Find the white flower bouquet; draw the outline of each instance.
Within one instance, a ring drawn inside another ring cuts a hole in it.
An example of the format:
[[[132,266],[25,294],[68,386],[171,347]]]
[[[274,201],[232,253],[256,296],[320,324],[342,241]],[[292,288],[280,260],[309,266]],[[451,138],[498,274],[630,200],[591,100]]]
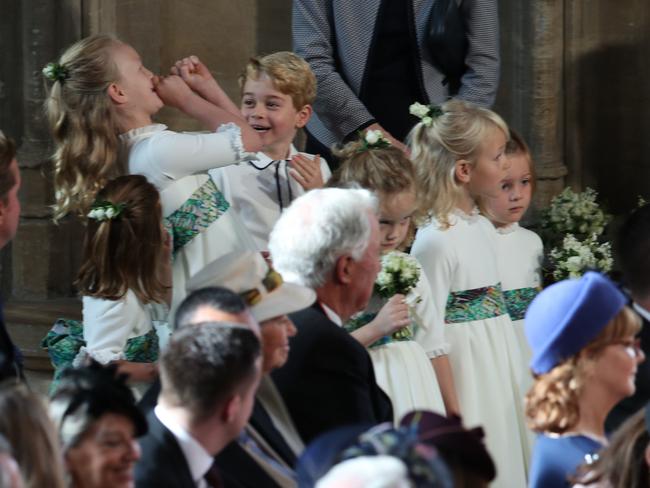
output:
[[[584,240],[594,234],[598,237],[602,235],[611,217],[602,210],[596,200],[598,195],[596,191],[591,188],[586,188],[585,192],[577,193],[570,188],[566,188],[558,195],[553,198],[549,207],[542,213],[541,224],[541,229],[547,241],[551,241],[556,245],[567,234],[573,234],[578,240]]]
[[[555,247],[549,252],[549,260],[553,269],[552,274],[553,278],[558,281],[569,278],[578,278],[584,274],[587,270],[596,270],[607,273],[612,269],[613,261],[611,251],[611,246],[609,242],[599,243],[598,237],[595,233],[583,240],[578,240],[574,235],[569,233],[564,238],[561,246]]]
[[[382,264],[382,268],[375,281],[374,290],[380,297],[388,299],[397,294],[407,295],[412,294],[407,298],[407,303],[411,304],[419,302],[420,298],[411,293],[420,279],[421,267],[418,261],[413,257],[407,254],[396,251],[392,251],[382,256],[381,260]],[[413,332],[409,325],[397,331],[392,334],[395,339],[413,339]]]

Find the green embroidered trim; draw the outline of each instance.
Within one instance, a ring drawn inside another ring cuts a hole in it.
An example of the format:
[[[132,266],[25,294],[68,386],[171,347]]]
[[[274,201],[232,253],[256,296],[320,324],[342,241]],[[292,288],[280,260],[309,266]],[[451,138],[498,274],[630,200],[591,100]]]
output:
[[[177,210],[165,218],[165,227],[171,230],[173,241],[173,250],[174,254],[188,243],[197,235],[208,227],[230,208],[230,204],[216,186],[212,179],[208,179],[205,183],[198,188]]]
[[[448,297],[445,316],[445,323],[449,324],[454,323],[468,322],[493,318],[508,313],[500,283],[495,286],[492,286],[456,292],[451,292]]]
[[[55,370],[49,393],[54,393],[64,370],[71,366],[81,347],[86,345],[83,336],[83,323],[75,320],[65,319],[58,319],[42,341],[40,346],[47,351]],[[159,350],[159,344],[157,332],[153,329],[146,334],[128,339],[124,350],[125,360],[132,362],[154,362],[158,360]]]
[[[417,324],[412,320],[411,325],[403,328],[390,335],[384,336],[368,346],[368,348],[373,348],[395,342],[413,341],[417,328]],[[343,325],[344,329],[350,333],[371,322],[376,317],[377,313],[361,313],[351,318]]]
[[[539,288],[528,287],[512,290],[508,290],[503,292],[508,312],[512,320],[520,320],[524,319],[525,313],[528,307],[540,290]]]

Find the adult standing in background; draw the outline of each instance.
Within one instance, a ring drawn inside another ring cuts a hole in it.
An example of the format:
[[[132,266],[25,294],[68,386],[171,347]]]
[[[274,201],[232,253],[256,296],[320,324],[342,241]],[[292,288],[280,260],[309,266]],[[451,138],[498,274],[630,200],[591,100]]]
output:
[[[444,84],[446,76],[434,66],[428,44],[427,34],[433,5],[442,0],[293,0],[293,50],[308,61],[317,78],[318,90],[312,118],[307,125],[308,139],[307,152],[325,154],[328,148],[365,128],[382,129],[393,144],[405,148],[395,140],[402,141],[417,120],[409,114],[408,106],[414,102],[440,104],[450,96],[448,83]],[[498,86],[499,70],[499,38],[497,0],[456,0],[459,6],[468,41],[465,62],[466,67],[456,97],[488,108],[493,104]]]

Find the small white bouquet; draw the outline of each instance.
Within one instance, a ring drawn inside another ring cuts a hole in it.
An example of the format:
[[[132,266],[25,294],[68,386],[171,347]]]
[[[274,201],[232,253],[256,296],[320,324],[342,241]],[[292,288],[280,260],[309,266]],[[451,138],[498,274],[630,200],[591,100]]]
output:
[[[541,224],[542,231],[547,240],[557,243],[566,234],[573,234],[578,240],[583,240],[595,234],[597,237],[601,236],[610,220],[610,216],[603,211],[596,200],[598,195],[596,191],[591,188],[586,188],[585,192],[575,193],[571,188],[567,187],[558,195],[553,198],[549,207],[542,213]]]
[[[611,251],[611,246],[609,242],[600,243],[595,233],[583,240],[578,240],[574,235],[569,233],[564,238],[561,246],[556,247],[551,250],[549,254],[549,259],[553,268],[552,276],[557,281],[569,278],[578,278],[584,274],[587,270],[598,270],[606,273],[611,271],[613,262]]]
[[[417,284],[420,278],[421,267],[418,261],[413,257],[407,254],[396,251],[392,251],[382,256],[381,260],[382,268],[375,281],[374,290],[380,297],[388,299],[396,294],[409,295]],[[413,332],[410,326],[407,326],[393,333],[393,337],[397,339],[413,338]],[[410,305],[417,302],[422,299],[412,294],[406,302]]]

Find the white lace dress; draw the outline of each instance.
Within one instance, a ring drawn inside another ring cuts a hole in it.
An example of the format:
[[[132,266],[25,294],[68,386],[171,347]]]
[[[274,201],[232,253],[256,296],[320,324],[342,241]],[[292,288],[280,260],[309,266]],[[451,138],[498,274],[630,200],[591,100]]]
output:
[[[445,229],[434,220],[418,230],[411,252],[421,263],[430,283],[436,311],[436,326],[444,326],[446,340],[450,343],[449,356],[464,423],[470,427],[480,425],[485,429],[487,447],[496,463],[498,475],[492,487],[526,487],[528,441],[527,434],[523,429],[523,413],[517,388],[512,379],[513,355],[519,348],[501,288],[496,255],[496,233],[491,223],[475,211],[470,216],[458,210],[450,216],[450,226]]]
[[[206,265],[223,255],[241,249],[254,250],[255,246],[236,213],[208,175],[209,169],[236,163],[242,160],[254,159],[254,155],[244,152],[239,127],[233,123],[223,125],[215,133],[180,133],[169,131],[163,124],[155,124],[132,130],[120,136],[128,151],[128,169],[131,174],[142,174],[160,191],[164,220],[173,237],[173,286],[172,311],[186,295],[185,283]]]
[[[445,415],[445,409],[437,379],[430,359],[446,354],[449,347],[445,340],[443,326],[437,322],[429,283],[425,274],[421,273],[420,280],[407,297],[407,301],[410,305],[412,338],[397,339],[393,336],[385,336],[369,346],[369,353],[372,359],[377,383],[391,399],[393,406],[394,418],[397,423],[407,413],[415,409],[429,410]],[[349,332],[371,322],[387,300],[373,293],[369,304],[365,311],[357,315],[344,326]]]
[[[507,308],[512,321],[517,340],[519,357],[512,355],[514,368],[512,372],[514,384],[519,388],[519,398],[523,399],[532,385],[532,376],[529,365],[532,354],[525,335],[524,326],[524,316],[528,306],[541,289],[541,269],[543,257],[543,243],[537,234],[514,223],[505,227],[496,228],[497,240],[498,267]],[[534,438],[533,432],[528,431],[529,449],[525,459],[530,460]]]

